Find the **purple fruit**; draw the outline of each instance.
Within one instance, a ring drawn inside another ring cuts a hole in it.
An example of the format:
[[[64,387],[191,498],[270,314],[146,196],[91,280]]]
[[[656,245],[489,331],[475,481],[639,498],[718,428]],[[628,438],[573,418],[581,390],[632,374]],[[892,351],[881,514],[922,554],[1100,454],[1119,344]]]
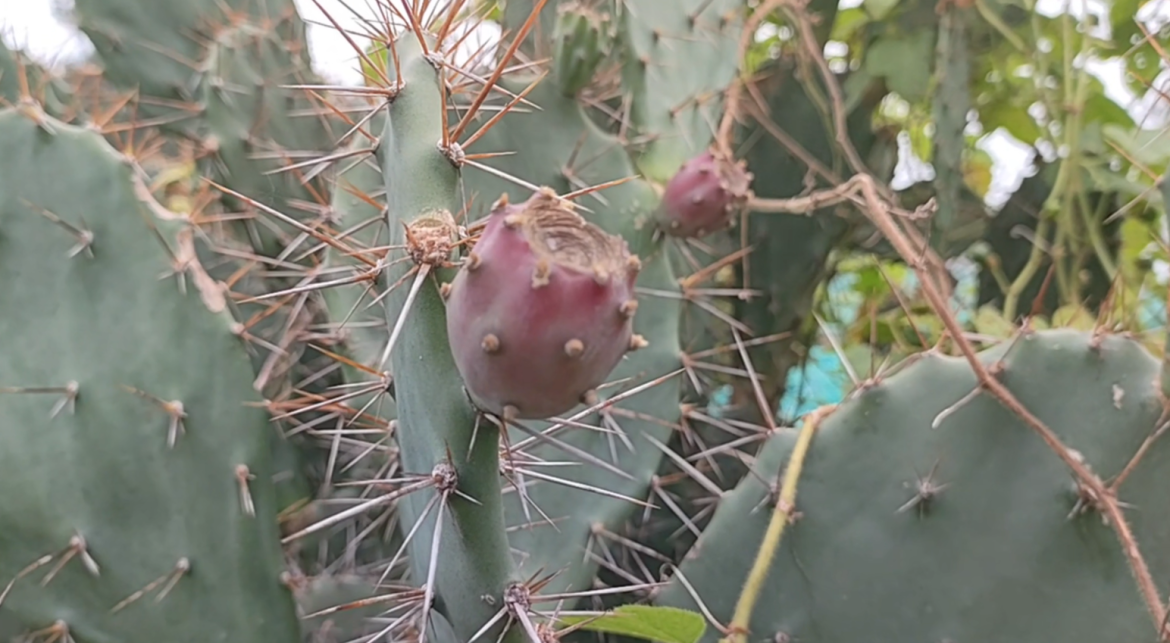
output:
[[[661,204],[657,214],[662,228],[669,234],[680,237],[701,237],[724,228],[730,224],[737,208],[741,207],[751,195],[750,186],[753,177],[746,169],[742,161],[736,162],[717,152],[711,150],[691,159],[683,165],[666,186]]]
[[[581,217],[549,188],[543,188],[525,202],[513,205],[502,199],[494,205],[480,237],[447,292],[447,332],[454,359],[470,396],[482,410],[517,419],[542,419],[566,413],[581,402],[589,402],[626,352],[644,346],[646,340],[632,333],[632,320],[637,307],[633,287],[641,265],[621,237],[610,235]]]

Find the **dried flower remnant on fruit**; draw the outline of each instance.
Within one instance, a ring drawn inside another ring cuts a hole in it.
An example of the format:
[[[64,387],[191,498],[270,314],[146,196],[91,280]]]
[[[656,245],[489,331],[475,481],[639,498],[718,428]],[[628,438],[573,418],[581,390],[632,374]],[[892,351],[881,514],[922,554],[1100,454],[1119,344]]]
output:
[[[452,283],[447,296],[448,335],[457,367],[473,400],[485,411],[521,419],[546,418],[571,410],[604,382],[626,352],[645,345],[645,340],[632,333],[635,310],[634,286],[641,264],[630,252],[625,241],[587,221],[552,190],[544,187],[520,204],[497,201],[473,250],[477,261],[465,264]]]
[[[750,187],[753,177],[747,170],[743,161],[735,161],[714,150],[709,150],[690,160],[683,165],[666,186],[657,214],[661,227],[670,235],[682,237],[701,237],[729,226],[737,210],[745,205],[751,195]]]
[[[438,266],[447,262],[456,238],[457,226],[451,214],[445,210],[434,210],[424,214],[406,226],[405,235],[408,254],[415,264]]]

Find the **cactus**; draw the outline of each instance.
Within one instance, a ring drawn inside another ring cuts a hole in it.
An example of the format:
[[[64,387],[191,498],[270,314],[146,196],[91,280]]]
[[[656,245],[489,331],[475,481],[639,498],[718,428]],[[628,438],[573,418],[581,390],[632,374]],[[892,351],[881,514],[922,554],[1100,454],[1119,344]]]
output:
[[[1022,334],[979,354],[980,359],[1027,409],[1052,427],[1070,457],[1107,482],[1122,507],[1138,507],[1129,541],[1119,541],[1089,489],[1026,424],[980,386],[965,359],[929,353],[920,355],[894,375],[867,385],[821,421],[803,466],[790,522],[758,594],[759,600],[749,625],[751,640],[855,641],[861,638],[893,640],[912,635],[927,640],[975,640],[1007,636],[1015,640],[1092,639],[1120,636],[1149,637],[1150,615],[1129,566],[1134,537],[1156,570],[1170,565],[1164,546],[1167,515],[1151,482],[1167,477],[1166,441],[1152,441],[1164,411],[1157,385],[1159,363],[1135,341],[1117,336],[1060,329]],[[772,436],[751,465],[755,472],[721,500],[718,510],[657,604],[698,608],[688,584],[715,620],[728,624],[777,503],[778,480],[795,445],[794,431],[784,430]]]
[[[134,163],[108,146],[98,133],[6,108],[0,116],[0,236],[0,318],[5,366],[0,385],[0,481],[5,489],[0,508],[0,639],[29,635],[35,640],[293,640],[299,632],[291,592],[283,584],[266,416],[250,386],[251,371],[222,293],[193,258],[192,227],[151,200]],[[69,175],[72,188],[61,190],[61,175]]]
[[[468,640],[491,619],[513,579],[504,527],[496,445],[491,424],[481,426],[463,388],[446,334],[444,305],[437,286],[428,276],[443,271],[450,258],[456,232],[452,213],[459,211],[456,168],[434,143],[445,139],[439,74],[423,53],[425,35],[407,36],[396,43],[396,61],[404,85],[389,108],[380,154],[385,178],[391,246],[407,247],[411,262],[388,262],[386,283],[409,279],[412,286],[393,289],[384,299],[393,343],[387,345],[390,368],[396,377],[395,394],[399,425],[397,436],[404,471],[422,478],[426,487],[405,497],[399,508],[405,525],[422,524],[410,542],[412,579],[427,588],[421,607],[426,628],[432,606],[449,622],[457,640]]]
[[[592,84],[596,73],[613,50],[613,20],[611,15],[587,4],[576,2],[565,2],[557,7],[557,20],[553,37],[555,49],[553,79],[560,87],[562,94],[569,97],[575,96],[584,89]]]
[[[1168,522],[1155,507],[1127,522],[1091,472],[1116,473],[1147,436],[1159,411],[1155,359],[1101,327],[1092,335],[1028,333],[983,355],[1006,384],[1080,454],[1057,450],[1076,477],[989,398],[1003,392],[939,348],[859,388],[853,399],[797,435],[776,425],[775,402],[811,324],[812,302],[840,252],[858,246],[911,263],[954,345],[971,348],[924,271],[940,262],[905,250],[933,234],[949,252],[967,244],[963,116],[978,99],[966,70],[988,33],[973,11],[938,17],[931,2],[861,10],[898,16],[852,34],[832,2],[709,0],[513,0],[497,14],[508,37],[462,70],[451,48],[486,9],[469,3],[383,3],[380,18],[361,23],[375,43],[360,54],[366,88],[324,87],[312,74],[302,23],[291,0],[205,0],[166,6],[132,0],[75,0],[74,17],[96,46],[101,87],[66,91],[44,70],[30,67],[14,80],[10,53],[0,48],[0,96],[18,107],[0,114],[0,263],[0,336],[14,342],[0,397],[14,440],[0,457],[13,490],[0,506],[0,638],[157,640],[165,617],[201,612],[178,628],[187,638],[547,642],[584,638],[575,628],[694,643],[708,614],[707,639],[989,638],[996,615],[1022,640],[1084,632],[1144,634],[1143,610],[1161,619],[1154,583],[1170,561],[1122,544],[1157,543]],[[933,84],[892,74],[891,43],[902,32],[938,38],[938,220],[914,221],[885,188],[893,145],[870,121],[894,90],[923,100]],[[1121,498],[1151,507],[1161,472],[1161,443],[1150,438]],[[994,590],[1017,569],[1046,591],[1021,601],[954,593],[950,585]],[[837,73],[820,54],[832,30],[877,59]],[[1057,519],[1068,509],[1101,509],[1109,526]],[[761,21],[779,17],[788,35],[760,48]],[[87,454],[62,475],[44,466],[84,447]],[[654,621],[681,613],[638,604],[647,600],[692,611],[674,627]],[[961,548],[967,561],[928,571],[923,564]],[[1018,515],[984,502],[991,493],[1025,507]],[[90,132],[66,125],[77,117],[96,121]],[[45,392],[63,394],[49,419]],[[593,623],[598,607],[624,608]],[[786,457],[784,484],[770,488]]]
[[[332,144],[320,108],[295,86],[315,83],[306,45],[305,27],[292,0],[222,2],[210,0],[161,5],[144,12],[139,0],[78,0],[71,12],[81,29],[94,44],[107,81],[118,88],[138,90],[138,116],[166,131],[198,143],[203,174],[262,204],[288,212],[301,212],[303,202],[320,202],[321,188],[306,184],[316,172],[313,164],[301,169],[302,155],[318,153]],[[260,253],[273,257],[285,249],[297,231],[284,223],[250,219],[242,233]],[[236,200],[242,206],[251,205],[245,200]]]

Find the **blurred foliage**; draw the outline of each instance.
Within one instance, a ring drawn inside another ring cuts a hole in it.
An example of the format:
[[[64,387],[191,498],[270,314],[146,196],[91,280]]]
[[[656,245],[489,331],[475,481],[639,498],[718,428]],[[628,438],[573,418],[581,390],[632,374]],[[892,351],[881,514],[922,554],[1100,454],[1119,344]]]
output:
[[[933,198],[938,209],[922,229],[949,264],[957,284],[953,303],[974,336],[1005,337],[1022,322],[1034,327],[1103,325],[1139,333],[1158,354],[1163,349],[1151,331],[1162,330],[1168,276],[1165,205],[1157,187],[1170,166],[1170,16],[1159,17],[1154,0],[1107,0],[1083,15],[1080,10],[1038,13],[1035,0],[866,0],[838,11],[826,31],[825,57],[842,85],[851,138],[857,140],[856,107],[878,95],[880,100],[871,112],[869,128],[899,142],[899,174],[892,184],[909,210]],[[834,248],[831,276],[819,285],[815,305],[802,327],[818,338],[803,354],[803,365],[788,374],[780,414],[787,421],[819,404],[836,402],[859,381],[906,355],[938,344],[943,328],[916,290],[912,272],[865,225]],[[801,61],[797,26],[783,10],[761,31],[747,61],[752,70],[768,69],[770,59],[789,57]],[[832,136],[831,101],[810,72],[797,77],[820,111],[819,125]],[[1020,177],[1013,167],[996,166],[991,141],[1030,156]],[[894,162],[862,153],[879,179]]]

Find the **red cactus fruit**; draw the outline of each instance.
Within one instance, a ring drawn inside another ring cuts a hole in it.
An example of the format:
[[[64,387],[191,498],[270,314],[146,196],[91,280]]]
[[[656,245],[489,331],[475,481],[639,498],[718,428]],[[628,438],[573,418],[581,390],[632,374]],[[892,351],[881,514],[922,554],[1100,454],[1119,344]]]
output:
[[[581,217],[549,188],[542,188],[524,203],[508,204],[504,197],[494,205],[481,235],[450,287],[446,288],[448,337],[455,361],[470,396],[480,409],[511,419],[543,419],[562,414],[583,402],[594,400],[596,387],[603,383],[625,353],[645,345],[645,340],[632,332],[632,321],[637,305],[633,292],[640,264],[621,237],[610,235]]]
[[[716,151],[710,149],[686,162],[667,184],[657,215],[662,228],[672,236],[697,238],[724,228],[730,224],[736,209],[742,206],[750,196],[750,185],[753,177],[746,169],[742,161],[736,162]]]

